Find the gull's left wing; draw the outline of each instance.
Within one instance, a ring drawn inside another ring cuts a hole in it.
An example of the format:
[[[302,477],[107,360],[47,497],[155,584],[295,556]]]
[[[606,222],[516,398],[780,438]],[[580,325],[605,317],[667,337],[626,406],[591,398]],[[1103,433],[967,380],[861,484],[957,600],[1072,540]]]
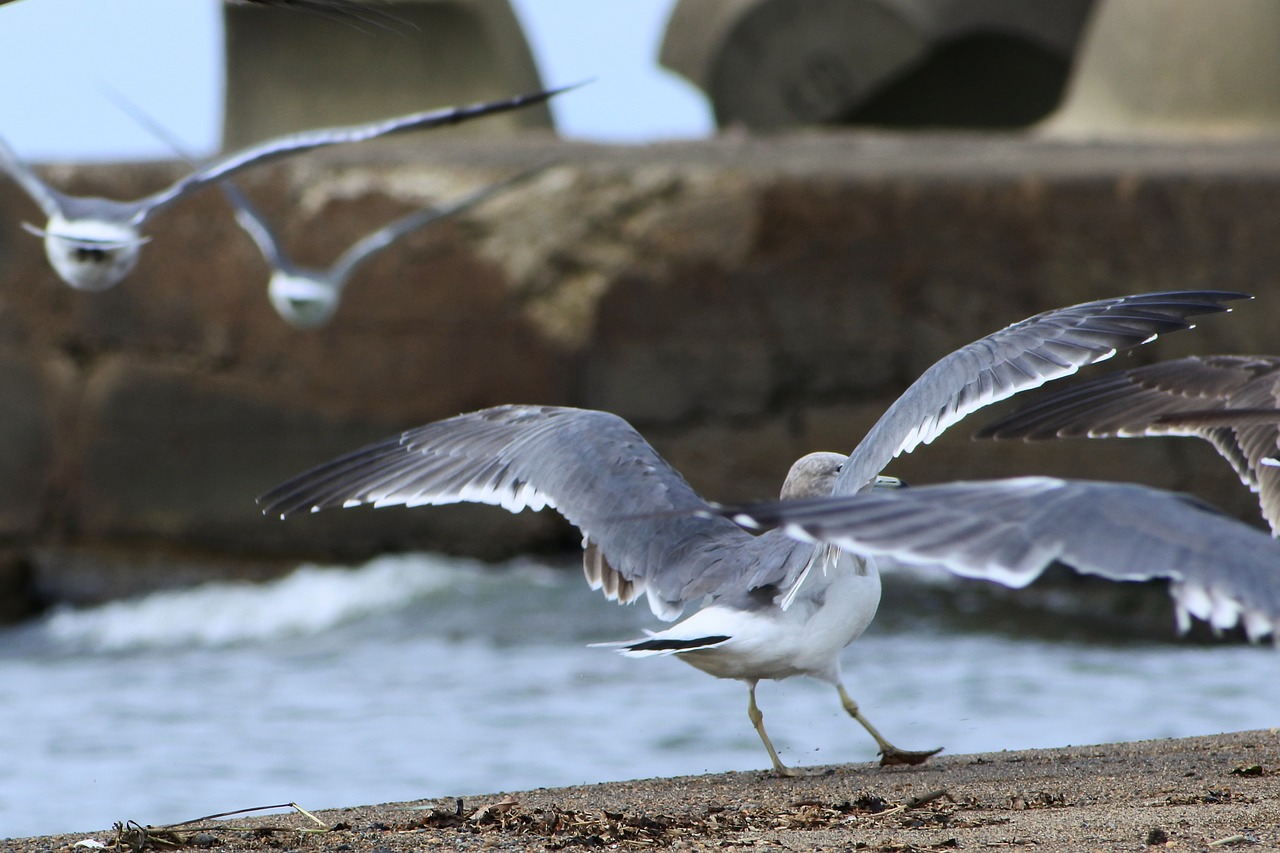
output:
[[[1109,358],[1119,350],[1143,344],[1163,333],[1194,327],[1188,317],[1229,311],[1224,302],[1253,297],[1240,293],[1216,291],[1175,291],[1135,295],[1095,301],[1045,312],[1009,326],[949,354],[930,367],[896,400],[855,448],[834,486],[834,494],[853,494],[869,486],[891,459],[933,439],[971,412],[1020,392],[1072,374],[1082,366]]]

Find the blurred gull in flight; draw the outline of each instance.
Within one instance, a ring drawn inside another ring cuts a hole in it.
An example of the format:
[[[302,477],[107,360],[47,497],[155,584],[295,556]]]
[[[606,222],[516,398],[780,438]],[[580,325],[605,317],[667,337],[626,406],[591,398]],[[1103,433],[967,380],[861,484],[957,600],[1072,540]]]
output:
[[[327,269],[297,266],[285,254],[276,235],[243,193],[230,182],[223,182],[222,189],[236,209],[236,221],[253,239],[272,270],[268,286],[268,295],[275,310],[288,323],[298,329],[318,328],[328,322],[335,312],[347,281],[359,265],[400,238],[431,223],[456,215],[485,201],[542,172],[545,168],[537,168],[477,190],[444,205],[426,207],[397,219],[362,238],[349,248]]]
[[[743,680],[749,688],[748,714],[778,774],[791,775],[771,744],[754,697],[757,681],[805,674],[834,686],[845,710],[869,732],[879,747],[882,764],[919,764],[938,750],[906,751],[891,744],[865,718],[841,681],[840,654],[871,622],[880,601],[879,554],[911,559],[911,538],[928,533],[923,558],[961,573],[1007,582],[1026,582],[1055,557],[1114,579],[1172,576],[1182,610],[1203,616],[1208,595],[1215,625],[1241,613],[1250,632],[1260,633],[1280,617],[1280,543],[1164,494],[1143,492],[1143,507],[1164,510],[1127,531],[1126,548],[1113,552],[1093,547],[1082,558],[1065,540],[1089,540],[1095,517],[1073,515],[1088,506],[1094,486],[1066,485],[1069,501],[1051,501],[1048,520],[1034,514],[1037,504],[1055,495],[1051,486],[994,487],[964,496],[984,515],[959,523],[939,518],[946,503],[928,497],[947,487],[894,489],[879,473],[885,464],[982,406],[1060,377],[1166,332],[1192,327],[1188,317],[1227,310],[1222,304],[1244,294],[1204,291],[1148,294],[1097,301],[1037,315],[965,346],[933,365],[882,416],[852,454],[811,454],[795,462],[782,488],[782,507],[805,506],[810,498],[876,500],[922,494],[921,525],[906,519],[874,533],[872,549],[860,549],[847,532],[814,545],[815,534],[794,524],[755,536],[705,502],[625,420],[605,412],[555,407],[505,406],[466,414],[409,430],[317,467],[267,492],[259,500],[266,513],[279,515],[364,504],[419,506],[469,501],[501,506],[510,511],[554,507],[583,533],[585,577],[610,600],[629,603],[644,594],[654,615],[672,622],[692,603],[701,609],[666,630],[616,645],[629,656],[674,655],[713,676]],[[1178,529],[1230,534],[1215,549],[1190,548]],[[1019,510],[1004,524],[1000,515],[1009,508]],[[1107,528],[1098,544],[1115,539]]]
[[[357,125],[311,130],[282,136],[214,159],[174,184],[136,201],[71,196],[51,188],[0,139],[0,168],[12,177],[49,218],[43,230],[24,223],[25,229],[43,238],[46,255],[56,272],[75,289],[102,291],[119,283],[135,266],[141,246],[149,239],[140,233],[151,216],[185,196],[247,168],[281,157],[326,146],[367,140],[396,133],[453,124],[541,102],[571,86],[497,101],[428,111]]]
[[[358,266],[380,251],[406,235],[431,223],[456,215],[540,174],[550,167],[548,163],[479,189],[448,204],[427,206],[393,221],[357,241],[327,268],[302,267],[292,262],[285,252],[278,236],[244,193],[229,179],[218,184],[233,207],[238,224],[252,238],[272,270],[268,286],[269,299],[280,317],[297,329],[314,329],[326,324],[335,312],[347,282]],[[110,99],[137,123],[168,146],[196,170],[201,166],[174,133],[136,105],[117,93],[108,92]]]

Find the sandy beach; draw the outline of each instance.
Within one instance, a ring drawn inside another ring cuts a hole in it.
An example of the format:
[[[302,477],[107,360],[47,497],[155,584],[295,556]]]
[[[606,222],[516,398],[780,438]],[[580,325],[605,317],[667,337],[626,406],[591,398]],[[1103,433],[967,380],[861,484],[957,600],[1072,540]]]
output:
[[[865,763],[807,769],[802,777],[779,779],[764,771],[647,780],[328,810],[202,820],[169,829],[144,829],[122,814],[125,826],[94,833],[12,840],[0,845],[14,853],[76,852],[93,849],[87,838],[118,850],[212,849],[226,853],[242,851],[338,851],[356,853],[411,850],[720,849],[918,851],[964,849],[1034,849],[1038,851],[1280,849],[1280,732],[1275,729],[1174,740],[938,757],[919,768],[884,768]]]

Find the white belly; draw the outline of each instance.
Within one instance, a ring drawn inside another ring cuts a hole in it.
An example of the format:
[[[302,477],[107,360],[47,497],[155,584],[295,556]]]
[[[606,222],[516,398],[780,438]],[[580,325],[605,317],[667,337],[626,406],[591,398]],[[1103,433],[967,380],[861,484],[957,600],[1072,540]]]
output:
[[[834,684],[839,678],[839,655],[844,648],[860,636],[873,619],[880,599],[880,579],[873,562],[866,563],[842,553],[835,567],[823,573],[819,567],[813,568],[788,608],[745,611],[712,604],[661,634],[685,637],[727,635],[732,639],[714,648],[678,653],[685,662],[717,677],[744,679],[776,679],[805,674]]]

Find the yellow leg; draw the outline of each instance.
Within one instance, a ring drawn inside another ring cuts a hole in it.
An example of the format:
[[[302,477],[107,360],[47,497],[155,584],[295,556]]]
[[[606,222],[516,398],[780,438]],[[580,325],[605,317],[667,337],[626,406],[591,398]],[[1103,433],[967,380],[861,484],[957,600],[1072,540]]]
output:
[[[857,704],[847,692],[842,684],[837,683],[836,687],[842,704],[847,713],[864,727],[878,745],[881,757],[880,765],[884,766],[893,765],[918,765],[939,752],[941,748],[925,751],[912,751],[899,749],[884,738],[872,724],[860,712]]]
[[[763,715],[757,705],[755,696],[756,682],[749,682],[749,697],[748,716],[761,739],[771,759],[775,772],[780,776],[797,776],[798,772],[782,764],[763,725]]]

